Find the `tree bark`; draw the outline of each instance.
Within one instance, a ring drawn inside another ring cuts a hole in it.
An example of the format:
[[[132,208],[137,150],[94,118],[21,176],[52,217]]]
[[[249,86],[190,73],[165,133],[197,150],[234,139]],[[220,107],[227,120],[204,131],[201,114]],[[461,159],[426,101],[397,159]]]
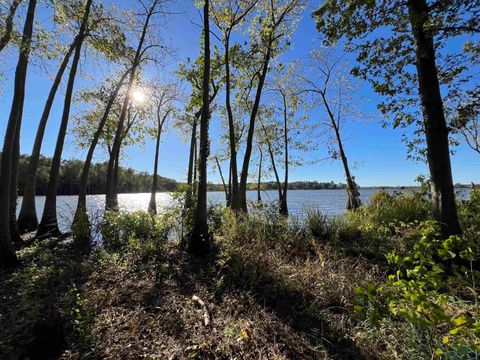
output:
[[[418,84],[422,107],[427,147],[427,159],[429,163],[432,198],[432,209],[433,217],[440,223],[444,236],[461,233],[461,229],[459,224],[455,199],[451,167],[448,134],[435,59],[435,49],[432,34],[426,29],[426,25],[430,23],[428,6],[425,0],[408,0],[409,17],[415,41],[416,51],[416,64],[418,79]]]
[[[91,6],[93,0],[87,0],[83,17],[79,33],[79,42],[75,49],[66,89],[63,112],[60,126],[57,138],[54,154],[50,171],[48,188],[41,220],[37,232],[36,237],[40,239],[51,237],[59,236],[61,233],[58,227],[57,213],[56,208],[57,187],[63,149],[70,115],[70,111],[75,81],[83,43],[87,27]]]
[[[5,22],[5,28],[3,34],[0,38],[0,52],[7,46],[11,39],[13,28],[14,17],[18,7],[22,1],[23,0],[14,0],[11,4]]]
[[[16,131],[21,129],[21,117],[23,110],[23,104],[27,71],[32,38],[35,11],[37,0],[30,0],[25,21],[20,51],[15,73],[14,93],[13,97],[11,110],[5,134],[1,161],[0,166],[0,267],[9,267],[16,266],[18,262],[13,246],[11,238],[10,223],[10,204],[12,167],[19,166],[13,162]]]
[[[209,85],[210,83],[210,38],[209,15],[209,0],[205,0],[203,8],[204,16],[204,62],[202,92],[202,112],[200,122],[200,140],[199,163],[198,167],[199,171],[199,178],[197,196],[197,202],[194,217],[194,224],[190,236],[188,248],[190,252],[196,255],[204,255],[210,252],[210,237],[207,219],[207,164],[209,153],[209,141],[208,134],[210,111]]]
[[[77,36],[68,49],[61,63],[54,80],[45,104],[44,108],[37,130],[33,147],[28,166],[26,175],[21,208],[18,220],[18,225],[20,233],[24,233],[36,230],[38,226],[38,222],[36,208],[36,193],[35,189],[37,173],[42,144],[46,127],[55,97],[62,78],[71,56],[78,43],[79,37]]]

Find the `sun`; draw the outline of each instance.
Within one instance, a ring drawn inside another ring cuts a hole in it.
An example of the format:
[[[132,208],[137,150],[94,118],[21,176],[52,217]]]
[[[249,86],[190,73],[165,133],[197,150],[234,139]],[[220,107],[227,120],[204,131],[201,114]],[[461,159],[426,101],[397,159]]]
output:
[[[140,104],[145,102],[146,97],[145,93],[141,90],[139,89],[135,89],[137,90],[133,90],[131,94],[133,101]]]

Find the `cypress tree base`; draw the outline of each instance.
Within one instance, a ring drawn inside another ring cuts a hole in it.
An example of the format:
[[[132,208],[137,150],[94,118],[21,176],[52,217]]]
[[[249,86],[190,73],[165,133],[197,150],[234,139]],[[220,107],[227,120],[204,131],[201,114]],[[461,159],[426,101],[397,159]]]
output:
[[[20,234],[23,234],[34,231],[38,229],[38,219],[36,213],[26,212],[21,211],[19,215],[17,223],[18,223],[18,227]]]
[[[51,221],[53,222],[49,222],[46,224],[40,224],[35,237],[40,240],[41,240],[53,237],[60,237],[62,234],[58,227],[58,225],[56,221]]]

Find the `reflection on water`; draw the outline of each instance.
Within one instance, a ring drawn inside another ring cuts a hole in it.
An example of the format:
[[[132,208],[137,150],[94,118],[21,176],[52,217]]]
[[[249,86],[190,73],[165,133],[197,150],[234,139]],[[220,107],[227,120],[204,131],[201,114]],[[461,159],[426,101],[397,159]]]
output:
[[[292,190],[288,192],[288,205],[290,213],[296,216],[301,217],[306,208],[316,208],[329,217],[341,214],[345,209],[347,198],[345,190],[336,189],[334,190]],[[57,207],[59,224],[62,231],[68,231],[74,212],[77,200],[77,196],[57,196]],[[150,193],[137,193],[133,194],[119,194],[119,206],[121,210],[128,211],[147,210],[150,197]],[[87,209],[90,215],[98,218],[102,215],[105,203],[105,195],[89,195],[87,198]],[[156,198],[157,204],[157,209],[159,213],[163,212],[173,205],[173,197],[168,193],[158,193]],[[208,198],[210,205],[225,203],[225,196],[223,192],[208,192]],[[262,200],[271,202],[278,200],[278,192],[274,190],[262,191]],[[374,192],[379,189],[363,188],[360,192],[362,203],[367,203]],[[45,200],[45,196],[38,196],[36,202],[38,218],[40,219]],[[457,195],[463,199],[469,197],[470,189],[456,189]],[[256,201],[257,197],[256,191],[248,191],[247,198],[252,201]],[[21,204],[21,196],[16,210],[19,211]],[[387,189],[389,192],[398,191],[393,189]]]

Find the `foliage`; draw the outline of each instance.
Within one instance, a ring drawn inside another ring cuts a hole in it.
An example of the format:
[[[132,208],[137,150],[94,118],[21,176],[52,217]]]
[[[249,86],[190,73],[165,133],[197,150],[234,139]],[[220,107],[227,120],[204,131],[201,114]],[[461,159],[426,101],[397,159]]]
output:
[[[103,238],[103,245],[110,249],[119,249],[125,246],[132,240],[136,240],[143,241],[152,240],[156,242],[161,246],[167,241],[171,227],[166,216],[158,216],[147,212],[141,211],[130,213],[121,213],[112,211],[105,214],[101,230]]]
[[[335,0],[328,0],[323,2],[313,14],[316,21],[318,30],[327,44],[343,42],[348,50],[355,52],[358,65],[351,71],[354,75],[371,83],[373,89],[386,99],[378,107],[394,127],[403,127],[415,123],[417,139],[405,138],[414,158],[418,158],[416,151],[420,152],[420,157],[424,156],[423,141],[419,135],[423,134],[418,94],[415,90],[417,86],[417,74],[411,64],[415,64],[415,48],[409,18],[408,3],[400,0],[379,2],[369,1],[339,2]],[[464,105],[465,93],[472,88],[478,80],[478,75],[469,70],[469,65],[478,61],[478,41],[472,40],[470,36],[478,32],[478,28],[473,24],[478,16],[480,5],[479,1],[470,1],[454,0],[442,1],[426,0],[430,19],[427,30],[433,36],[436,50],[436,62],[440,82],[446,93],[446,103],[454,107]],[[457,40],[465,46],[450,46]]]
[[[421,237],[411,245],[407,254],[391,253],[387,255],[388,263],[391,267],[391,273],[385,283],[377,286],[371,284],[357,289],[358,300],[356,309],[361,316],[366,317],[376,325],[381,317],[390,316],[409,322],[416,326],[428,329],[430,334],[430,345],[439,356],[459,345],[473,346],[480,351],[480,327],[476,289],[475,285],[480,279],[480,272],[473,270],[472,262],[476,260],[468,243],[459,236],[451,236],[447,239],[441,239],[439,225],[432,221],[427,221],[419,224],[421,231]]]

